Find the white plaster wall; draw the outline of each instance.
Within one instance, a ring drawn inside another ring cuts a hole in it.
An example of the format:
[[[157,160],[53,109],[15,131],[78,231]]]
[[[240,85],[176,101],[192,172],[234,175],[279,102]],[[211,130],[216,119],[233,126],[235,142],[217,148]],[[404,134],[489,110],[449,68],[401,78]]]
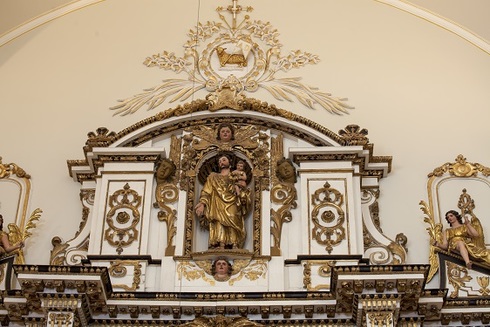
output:
[[[392,238],[401,231],[409,238],[408,263],[427,263],[428,239],[418,201],[427,199],[426,189],[427,173],[462,153],[468,160],[490,166],[489,136],[490,100],[490,55],[454,34],[426,21],[376,1],[344,0],[242,0],[239,4],[254,6],[251,18],[269,22],[279,30],[284,56],[291,50],[299,49],[319,55],[321,63],[284,73],[281,77],[301,76],[303,82],[339,97],[349,97],[348,103],[356,108],[348,115],[340,116],[330,114],[320,107],[309,109],[296,102],[279,102],[263,90],[251,95],[320,123],[336,133],[350,123],[369,129],[369,140],[375,144],[374,155],[393,156],[393,171],[381,182],[380,211],[381,225],[386,235]],[[66,240],[74,236],[80,221],[79,185],[69,178],[66,159],[84,159],[82,148],[89,133],[102,125],[115,132],[179,103],[166,104],[150,112],[143,109],[132,115],[114,117],[109,109],[117,100],[130,97],[169,78],[187,78],[168,71],[145,67],[142,63],[146,57],[165,50],[182,57],[188,31],[198,22],[217,21],[216,6],[228,6],[229,1],[201,0],[160,1],[156,0],[106,0],[57,18],[0,47],[0,153],[4,163],[14,162],[31,174],[33,186],[31,210],[40,206],[44,212],[33,237],[27,242],[26,261],[33,264],[48,264],[52,237],[57,235]],[[193,98],[203,98],[206,93],[198,93]]]

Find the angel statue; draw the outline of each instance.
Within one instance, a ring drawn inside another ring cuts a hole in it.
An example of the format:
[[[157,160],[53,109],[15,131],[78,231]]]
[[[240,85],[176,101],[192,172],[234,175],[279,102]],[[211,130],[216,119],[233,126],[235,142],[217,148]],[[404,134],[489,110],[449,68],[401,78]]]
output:
[[[461,255],[468,269],[472,268],[472,260],[481,261],[490,266],[490,250],[485,248],[482,229],[478,219],[474,216],[471,222],[465,214],[464,218],[456,210],[450,210],[446,213],[445,217],[450,226],[442,235],[442,241],[435,241],[434,246],[450,251],[455,250]]]
[[[0,251],[0,255],[4,255],[14,253],[18,254],[15,260],[15,264],[25,264],[25,260],[22,248],[25,246],[25,240],[33,234],[28,230],[36,227],[35,222],[41,217],[42,210],[36,209],[31,215],[26,226],[25,227],[23,233],[20,229],[16,224],[12,223],[8,224],[8,234],[3,231],[3,218],[0,214],[0,235],[1,242]]]
[[[198,151],[212,147],[216,147],[219,152],[229,152],[238,147],[253,151],[260,147],[260,140],[267,137],[254,125],[238,127],[228,122],[222,122],[215,126],[197,126],[191,129],[192,135],[198,138],[200,140],[195,140],[192,145],[193,149]]]
[[[3,217],[0,213],[0,255],[3,256],[12,253],[16,251],[20,254],[20,249],[24,248],[24,244],[20,239],[19,242],[11,242],[15,244],[13,245],[12,246],[9,236],[6,232],[3,231]]]

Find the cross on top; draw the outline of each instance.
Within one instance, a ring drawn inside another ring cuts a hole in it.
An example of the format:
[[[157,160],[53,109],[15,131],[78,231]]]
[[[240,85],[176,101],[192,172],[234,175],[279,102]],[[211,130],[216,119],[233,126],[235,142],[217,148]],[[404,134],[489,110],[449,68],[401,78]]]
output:
[[[237,28],[237,17],[239,13],[243,10],[242,6],[238,5],[238,0],[232,0],[232,4],[230,5],[225,9],[221,8],[223,7],[218,7],[217,12],[225,10],[232,14],[232,23],[231,28],[234,30],[238,29]],[[249,12],[253,10],[253,8],[249,6],[244,9],[248,12]],[[222,17],[221,15],[222,19],[225,19]]]
[[[231,12],[232,14],[233,20],[232,27],[235,28],[236,28],[236,18],[238,13],[241,12],[242,8],[241,6],[237,5],[238,0],[232,0],[232,5],[228,6],[227,11]]]

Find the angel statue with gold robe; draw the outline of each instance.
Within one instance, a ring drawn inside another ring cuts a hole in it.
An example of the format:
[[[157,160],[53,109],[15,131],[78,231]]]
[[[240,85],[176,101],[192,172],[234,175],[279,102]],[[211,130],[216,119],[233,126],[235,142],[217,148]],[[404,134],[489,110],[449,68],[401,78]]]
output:
[[[9,236],[6,232],[3,231],[3,217],[0,213],[0,256],[4,256],[8,254],[12,253],[21,249],[24,247],[24,243],[21,241],[17,242],[13,245],[10,243]]]
[[[19,226],[13,223],[8,224],[8,233],[3,231],[3,217],[0,213],[0,256],[3,256],[11,254],[16,254],[17,256],[15,260],[15,264],[25,264],[25,260],[24,256],[23,249],[25,245],[25,240],[33,234],[28,230],[35,228],[36,226],[35,222],[40,218],[42,211],[40,208],[33,211],[25,226],[23,231],[20,230]]]
[[[451,210],[446,213],[445,217],[450,226],[442,235],[442,242],[436,241],[434,245],[448,251],[457,251],[462,257],[468,269],[472,269],[472,260],[481,261],[489,265],[490,265],[490,250],[485,247],[484,243],[482,229],[478,219],[476,222],[474,216],[471,222],[466,215],[464,218],[455,210]]]

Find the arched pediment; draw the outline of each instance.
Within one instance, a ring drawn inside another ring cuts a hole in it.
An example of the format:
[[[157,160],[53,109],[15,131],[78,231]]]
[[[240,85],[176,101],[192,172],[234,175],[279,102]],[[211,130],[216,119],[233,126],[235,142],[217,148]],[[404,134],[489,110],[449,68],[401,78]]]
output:
[[[106,128],[100,128],[95,132],[89,133],[84,149],[86,160],[68,160],[69,172],[75,180],[81,181],[92,179],[97,169],[108,160],[145,160],[140,156],[146,156],[150,160],[154,160],[162,149],[150,150],[158,140],[168,135],[198,126],[218,124],[222,122],[231,122],[235,124],[256,126],[258,128],[273,130],[301,141],[302,147],[359,147],[356,154],[346,154],[344,159],[352,158],[363,161],[360,168],[368,175],[374,175],[385,176],[391,169],[391,157],[385,157],[373,156],[373,146],[369,142],[366,129],[362,129],[355,125],[350,125],[336,133],[318,123],[257,99],[245,98],[238,102],[238,106],[231,104],[227,107],[226,103],[217,108],[211,100],[198,100],[166,110],[132,125],[118,132],[111,132]],[[121,155],[123,148],[128,150],[126,156],[113,156],[115,147]],[[319,155],[316,160],[332,160],[332,155]],[[382,173],[369,171],[373,168],[379,172],[380,164],[383,166]],[[376,163],[378,167],[369,167],[368,162]],[[301,160],[301,155],[297,155],[297,160]],[[131,147],[140,151],[131,151]],[[308,155],[310,161],[314,156]]]

